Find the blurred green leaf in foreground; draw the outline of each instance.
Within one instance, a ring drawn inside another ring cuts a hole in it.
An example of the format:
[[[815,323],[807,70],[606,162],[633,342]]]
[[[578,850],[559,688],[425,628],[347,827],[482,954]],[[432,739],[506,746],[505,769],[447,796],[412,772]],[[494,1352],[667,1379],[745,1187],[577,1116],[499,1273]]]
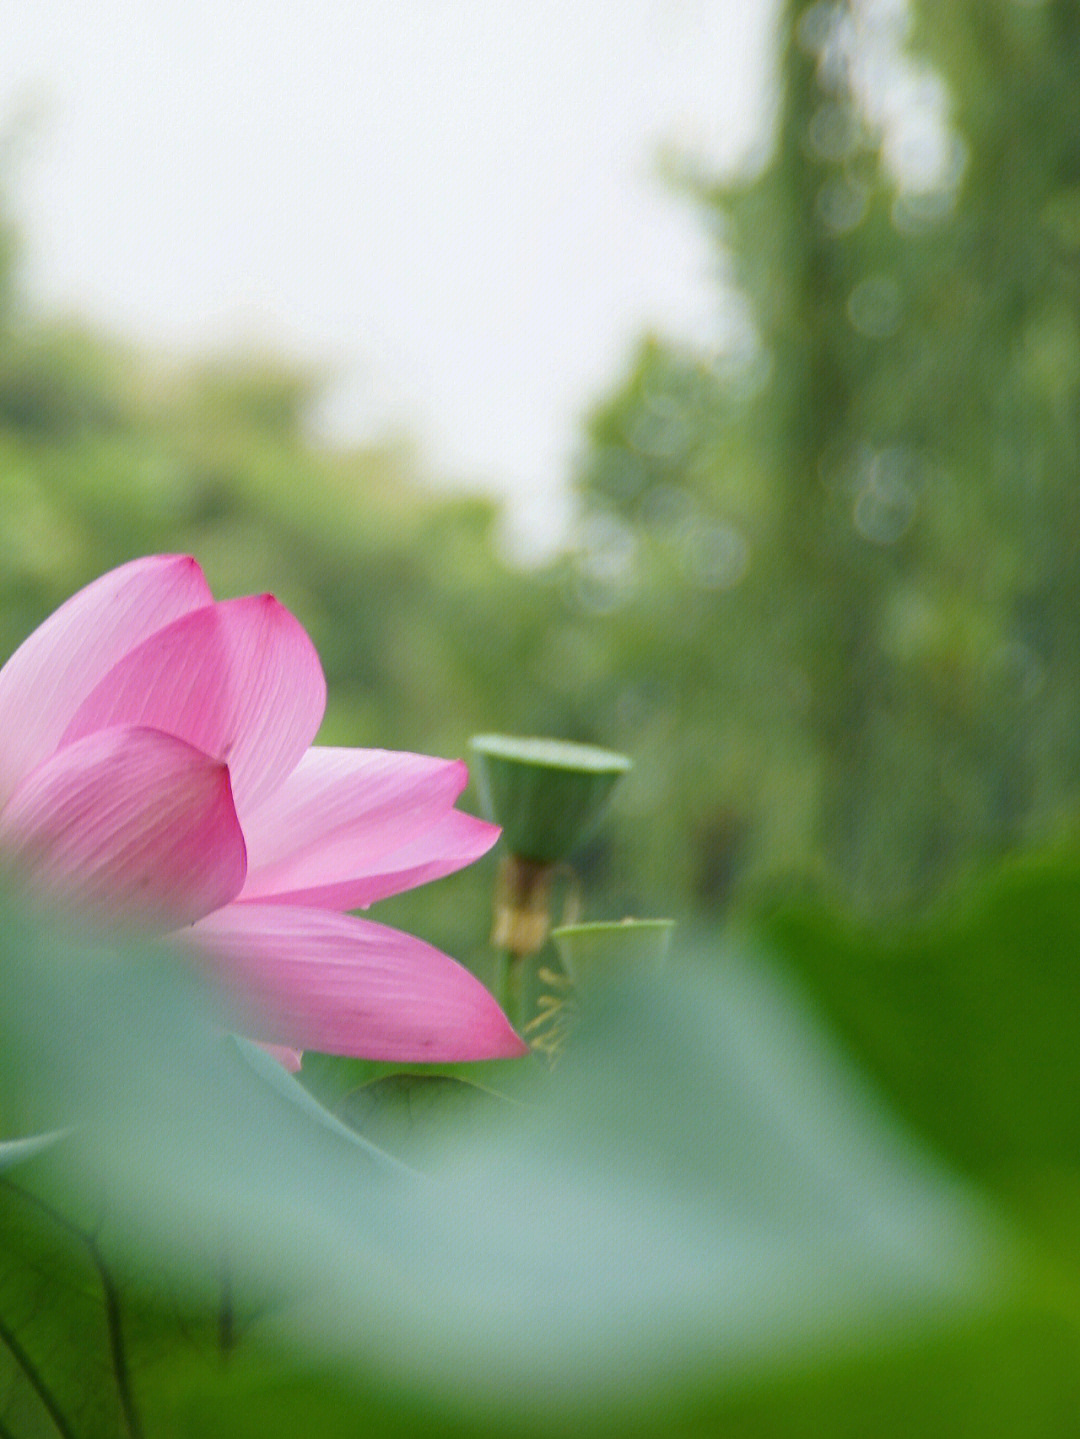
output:
[[[502,1434],[639,1433],[838,1434],[877,1433],[1075,1433],[1075,1337],[1065,1288],[1030,1260],[1030,1240],[900,1126],[820,1028],[812,1007],[755,940],[699,958],[677,954],[664,986],[611,988],[554,1073],[515,1071],[515,1104],[470,1108],[466,1125],[439,1129],[402,1164],[322,1114],[291,1078],[221,1034],[212,994],[162,952],[123,952],[49,935],[12,911],[3,924],[4,1005],[0,1011],[0,1108],[15,1133],[62,1129],[54,1142],[0,1170],[0,1433],[146,1435],[342,1432]],[[1043,891],[1014,881],[989,898],[992,913],[1031,916]],[[961,959],[983,919],[942,934],[937,962],[964,975]],[[1080,899],[1053,912],[1080,939]],[[788,943],[774,925],[772,953]]]

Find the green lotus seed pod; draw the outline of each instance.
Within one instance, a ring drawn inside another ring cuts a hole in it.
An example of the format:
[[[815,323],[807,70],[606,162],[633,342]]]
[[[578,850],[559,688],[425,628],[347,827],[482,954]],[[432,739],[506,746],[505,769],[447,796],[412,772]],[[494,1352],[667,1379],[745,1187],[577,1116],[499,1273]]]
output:
[[[502,827],[504,840],[511,853],[541,865],[555,865],[566,858],[594,826],[618,778],[632,767],[628,757],[587,745],[541,738],[519,738],[490,734],[473,737],[470,744],[476,759],[476,775],[482,802],[490,818]]]
[[[675,921],[671,919],[626,919],[616,922],[595,922],[560,926],[550,931],[564,966],[578,990],[587,993],[599,985],[617,981],[621,976],[654,977],[660,975],[665,962]]]

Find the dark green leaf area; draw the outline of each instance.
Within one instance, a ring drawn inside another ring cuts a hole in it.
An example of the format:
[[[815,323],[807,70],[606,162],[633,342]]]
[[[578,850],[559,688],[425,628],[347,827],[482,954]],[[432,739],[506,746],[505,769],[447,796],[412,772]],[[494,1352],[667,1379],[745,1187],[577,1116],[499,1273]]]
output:
[[[336,1113],[343,1122],[381,1148],[407,1158],[420,1158],[424,1151],[451,1140],[480,1137],[502,1101],[494,1092],[451,1075],[419,1073],[398,1073],[373,1080],[348,1093],[339,1104]]]
[[[54,1131],[30,1136],[20,1139],[0,1140],[0,1174],[4,1174],[50,1148],[64,1137],[63,1131]]]
[[[116,1200],[83,1168],[72,1182],[62,1153],[0,1177],[0,1434],[6,1439],[100,1439],[141,1439],[164,1432],[154,1410],[180,1379],[182,1390],[212,1385],[236,1353],[253,1346],[260,1321],[274,1310],[272,1283],[242,1284],[230,1272],[228,1230],[219,1228],[187,1236],[185,1268],[181,1273],[145,1247],[135,1245],[115,1219]]]
[[[793,909],[773,915],[764,926],[769,939],[810,988],[855,1054],[908,1117],[945,1152],[983,1178],[1018,1180],[1024,1173],[1076,1173],[1080,1158],[1080,1086],[1075,1082],[1080,1045],[1080,863],[1045,860],[1016,864],[939,909],[930,922],[887,932],[821,910]]]
[[[824,1361],[810,1371],[731,1395],[717,1387],[690,1381],[662,1405],[614,1416],[582,1405],[572,1417],[553,1413],[545,1417],[486,1414],[482,1403],[454,1412],[437,1391],[395,1388],[363,1375],[250,1353],[225,1370],[203,1372],[181,1392],[179,1384],[153,1432],[167,1439],[260,1439],[278,1435],[317,1435],[319,1439],[412,1439],[429,1435],[444,1439],[582,1439],[608,1435],[626,1439],[886,1439],[1074,1439],[1080,1414],[1074,1338],[1057,1320],[1009,1315],[857,1361]]]
[[[108,1282],[93,1239],[7,1175],[0,1182],[0,1418],[6,1431],[17,1436],[115,1436],[120,1428],[120,1406],[109,1331]]]

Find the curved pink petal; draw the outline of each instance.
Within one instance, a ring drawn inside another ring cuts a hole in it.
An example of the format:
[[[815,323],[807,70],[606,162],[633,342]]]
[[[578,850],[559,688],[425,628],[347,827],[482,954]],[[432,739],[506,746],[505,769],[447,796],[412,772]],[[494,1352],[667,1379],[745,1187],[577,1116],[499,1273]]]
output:
[[[211,591],[196,561],[188,556],[163,555],[138,559],[109,572],[72,596],[31,634],[0,669],[0,807],[23,775],[54,751],[77,708],[102,677],[129,650],[173,620],[212,601]]]
[[[221,602],[184,615],[121,657],[79,707],[61,739],[65,744],[103,727],[119,724],[143,725],[171,733],[229,765],[234,800],[241,815],[282,782],[303,755],[320,725],[327,694],[318,654],[300,623],[269,594]]]
[[[500,827],[463,812],[452,810],[436,825],[412,843],[385,857],[382,864],[360,880],[352,889],[347,908],[365,907],[379,900],[446,876],[476,861],[493,847],[501,834]]]
[[[408,935],[365,920],[321,910],[243,902],[227,906],[184,933],[184,941],[201,952],[212,973],[223,981],[237,1007],[237,1027],[275,1044],[365,1058],[403,1062],[451,1062],[521,1055],[527,1051],[493,998],[470,972],[436,949]]]
[[[452,808],[406,845],[387,852],[368,864],[366,872],[336,879],[328,872],[323,884],[313,875],[309,885],[260,895],[263,903],[296,904],[339,910],[364,908],[377,901],[446,876],[472,863],[493,847],[501,832],[499,827]],[[251,897],[246,883],[238,902],[245,903]],[[278,874],[278,882],[284,884],[287,877]]]
[[[310,750],[280,788],[244,820],[250,867],[241,897],[348,910],[457,869],[474,860],[496,841],[498,829],[454,812],[452,806],[468,779],[465,763],[407,753],[317,747]]]
[[[0,815],[0,846],[33,887],[106,920],[143,923],[162,930],[189,923],[230,902],[242,887],[245,871],[244,841],[232,801],[227,767],[181,740],[155,730],[121,727],[100,730],[58,751],[24,778]]]

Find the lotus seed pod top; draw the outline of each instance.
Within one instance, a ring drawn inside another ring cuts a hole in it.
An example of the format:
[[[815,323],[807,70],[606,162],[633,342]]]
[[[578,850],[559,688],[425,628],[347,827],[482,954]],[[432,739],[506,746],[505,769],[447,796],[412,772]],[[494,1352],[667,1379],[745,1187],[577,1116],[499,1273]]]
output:
[[[521,738],[489,734],[471,739],[481,796],[488,816],[501,826],[509,853],[541,865],[552,865],[563,861],[594,827],[618,779],[632,767],[627,756],[587,745],[541,738]]]

